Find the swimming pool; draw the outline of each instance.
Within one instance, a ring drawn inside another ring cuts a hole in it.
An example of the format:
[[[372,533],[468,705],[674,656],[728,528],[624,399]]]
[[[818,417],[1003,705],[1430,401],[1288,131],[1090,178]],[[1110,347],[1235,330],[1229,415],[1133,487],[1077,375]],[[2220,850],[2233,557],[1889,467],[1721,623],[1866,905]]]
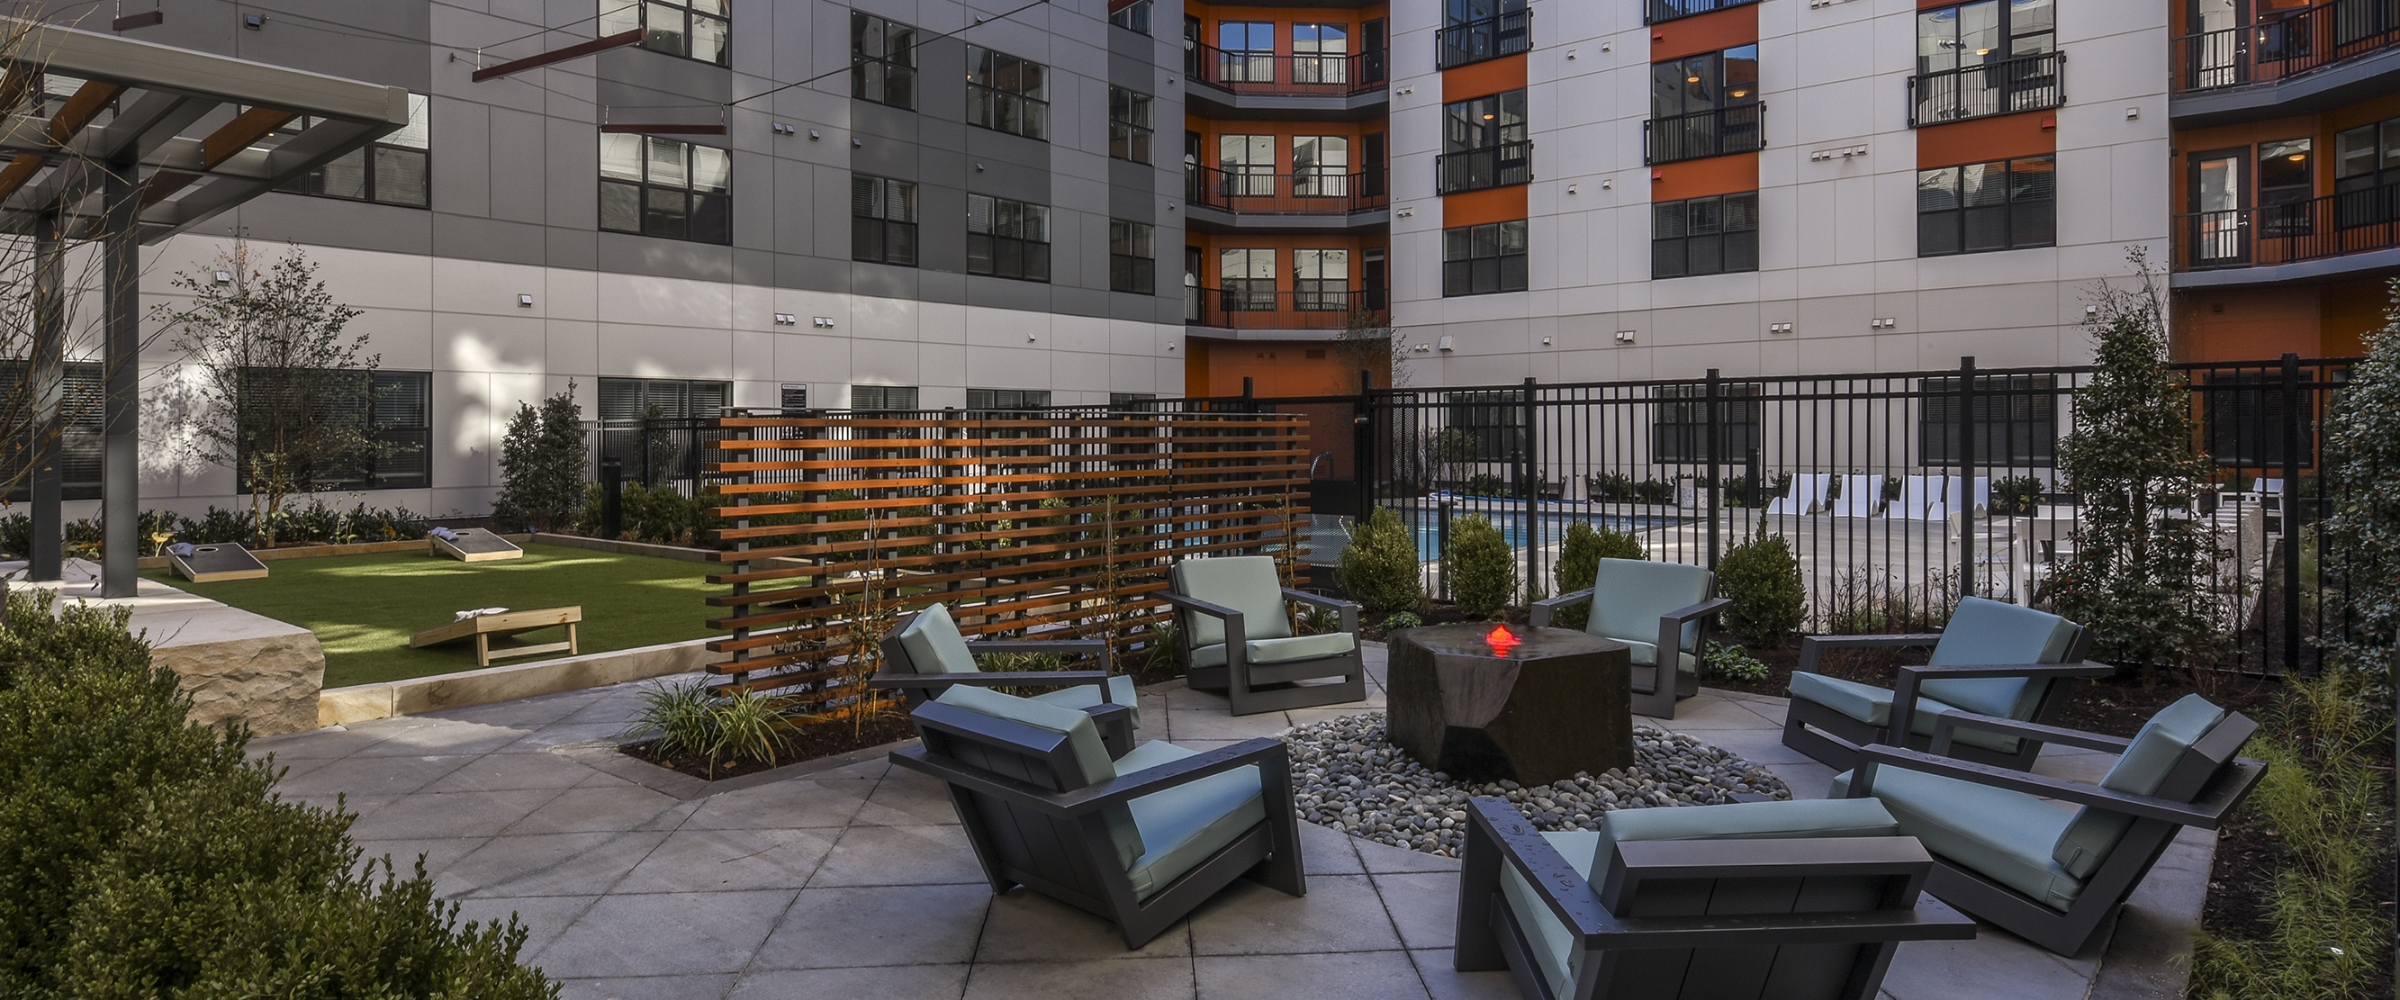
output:
[[[1541,546],[1561,544],[1570,524],[1584,522],[1626,533],[1633,533],[1687,523],[1691,518],[1647,515],[1592,514],[1569,512],[1535,514],[1535,533]],[[1419,509],[1400,512],[1404,522],[1412,522],[1421,560],[1439,559],[1441,534],[1438,510]],[[1524,548],[1529,543],[1524,514],[1515,512],[1453,511],[1453,520],[1481,512],[1499,529],[1512,548]]]

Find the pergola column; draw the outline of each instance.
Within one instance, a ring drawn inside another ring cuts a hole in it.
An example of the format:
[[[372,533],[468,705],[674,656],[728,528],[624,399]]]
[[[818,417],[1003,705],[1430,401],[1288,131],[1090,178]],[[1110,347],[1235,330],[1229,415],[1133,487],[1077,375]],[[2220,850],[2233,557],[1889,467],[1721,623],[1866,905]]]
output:
[[[28,375],[32,445],[29,466],[30,518],[32,527],[28,579],[37,582],[59,581],[62,576],[62,472],[59,459],[62,434],[64,308],[63,293],[63,240],[56,212],[44,214],[35,231],[35,324]]]
[[[121,161],[110,164],[104,187],[106,215],[104,282],[105,315],[103,347],[103,564],[102,597],[109,598],[133,597],[138,585],[139,523],[138,389],[139,375],[139,218],[141,186],[135,183],[137,163]]]

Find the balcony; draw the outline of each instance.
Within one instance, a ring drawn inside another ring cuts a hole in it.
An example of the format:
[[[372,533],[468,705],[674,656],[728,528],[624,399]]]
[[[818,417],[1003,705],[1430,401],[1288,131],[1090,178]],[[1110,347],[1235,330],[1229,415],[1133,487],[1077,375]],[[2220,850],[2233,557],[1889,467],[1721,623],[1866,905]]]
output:
[[[1219,329],[1272,331],[1341,330],[1348,327],[1354,315],[1363,313],[1374,323],[1388,321],[1388,292],[1351,290],[1346,281],[1295,279],[1298,290],[1276,291],[1272,279],[1229,279],[1224,288],[1187,288],[1186,325]]]
[[[1754,4],[1759,0],[1647,0],[1645,7],[1645,23],[1653,24]]]
[[[2197,127],[2314,113],[2390,93],[2400,74],[2400,0],[2330,0],[2244,25],[2176,38],[2171,115],[2177,127]]]
[[[1911,128],[2021,112],[2055,109],[2064,105],[2064,52],[2050,52],[1914,75],[1909,80]]]
[[[1644,124],[1645,163],[1654,165],[1756,151],[1765,147],[1763,128],[1764,103],[1752,103],[1676,116],[1646,120]]]
[[[1534,144],[1528,139],[1492,147],[1437,155],[1437,193],[1447,195],[1503,187],[1529,184],[1533,178],[1530,156]]]
[[[1437,32],[1437,69],[1448,69],[1526,52],[1530,49],[1531,10],[1518,10],[1479,20],[1446,27]]]
[[[1345,54],[1287,54],[1225,50],[1199,43],[1185,50],[1185,75],[1194,85],[1185,95],[1190,110],[1205,117],[1269,119],[1368,120],[1388,113],[1388,56],[1382,51]]]
[[[2183,214],[2175,218],[2175,287],[2218,287],[2365,276],[2369,273],[2400,268],[2400,184],[2321,197],[2307,201],[2237,210]]]
[[[1382,173],[1349,173],[1337,168],[1282,174],[1187,166],[1185,197],[1192,211],[1193,228],[1206,231],[1314,230],[1380,226],[1388,222],[1388,186]]]

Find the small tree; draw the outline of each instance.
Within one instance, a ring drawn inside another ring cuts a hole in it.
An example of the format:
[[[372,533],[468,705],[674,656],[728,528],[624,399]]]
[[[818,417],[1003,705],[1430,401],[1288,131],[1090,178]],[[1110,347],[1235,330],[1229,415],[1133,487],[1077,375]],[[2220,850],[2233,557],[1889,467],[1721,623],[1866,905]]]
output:
[[[2352,368],[2348,384],[2334,397],[2325,422],[2325,475],[2333,506],[2320,528],[2324,592],[2334,597],[2346,613],[2347,630],[2324,639],[2337,665],[2370,672],[2391,684],[2392,645],[2400,625],[2400,280],[2391,284],[2392,305],[2381,330],[2369,335],[2367,360]],[[2391,700],[2388,685],[2377,700],[2388,705]]]
[[[2139,249],[2128,254],[2140,281],[2135,289],[2100,287],[2094,297],[2098,314],[2086,324],[2098,342],[2092,381],[2076,394],[2076,431],[2058,444],[2060,475],[2080,499],[2074,558],[2051,579],[2046,595],[2055,611],[2093,630],[2096,658],[2142,669],[2191,666],[2212,655],[2222,640],[2203,602],[2201,582],[2212,569],[2217,552],[2206,528],[2191,516],[2161,516],[2162,512],[2188,510],[2215,472],[2209,457],[2194,448],[2197,432],[2184,379],[2167,364],[2164,309],[2157,276]]]
[[[1788,540],[1782,534],[1757,534],[1726,551],[1717,564],[1721,592],[1733,602],[1723,613],[1725,628],[1752,647],[1771,649],[1780,646],[1785,636],[1798,629],[1806,618],[1806,592],[1799,565]]]
[[[1454,523],[1448,549],[1444,554],[1444,572],[1448,574],[1459,612],[1470,619],[1488,619],[1498,616],[1512,604],[1517,589],[1513,550],[1500,530],[1481,514],[1460,518]]]
[[[1563,540],[1560,556],[1554,568],[1556,594],[1565,594],[1590,588],[1596,580],[1600,560],[1604,558],[1647,559],[1646,552],[1636,536],[1604,526],[1596,527],[1589,521],[1578,521],[1569,525]],[[1581,629],[1589,622],[1590,604],[1586,602],[1559,610],[1551,621],[1556,627]]]
[[[336,476],[376,451],[370,423],[374,399],[372,372],[380,358],[363,353],[368,336],[347,334],[344,327],[362,311],[335,301],[315,272],[315,266],[296,246],[261,272],[246,241],[239,240],[199,276],[179,271],[171,284],[192,296],[187,308],[161,311],[160,319],[196,374],[191,381],[201,404],[192,429],[202,459],[232,467],[251,497],[253,518],[268,545],[273,543],[276,523],[287,495],[311,489],[319,479]],[[214,281],[214,272],[229,275],[229,281]]]
[[[1415,608],[1424,600],[1420,555],[1411,532],[1390,508],[1376,507],[1367,519],[1350,524],[1350,541],[1338,558],[1337,579],[1347,594],[1369,612],[1407,611]]]
[[[512,527],[523,523],[538,531],[558,531],[575,524],[584,500],[587,460],[580,408],[575,401],[572,381],[566,390],[544,399],[539,410],[521,401],[504,438],[500,460],[503,483],[494,516]]]
[[[1372,312],[1362,309],[1351,312],[1342,332],[1336,337],[1333,345],[1337,356],[1345,365],[1344,378],[1358,371],[1387,372],[1387,386],[1397,388],[1411,383],[1411,373],[1405,365],[1406,349],[1398,340],[1395,329]]]

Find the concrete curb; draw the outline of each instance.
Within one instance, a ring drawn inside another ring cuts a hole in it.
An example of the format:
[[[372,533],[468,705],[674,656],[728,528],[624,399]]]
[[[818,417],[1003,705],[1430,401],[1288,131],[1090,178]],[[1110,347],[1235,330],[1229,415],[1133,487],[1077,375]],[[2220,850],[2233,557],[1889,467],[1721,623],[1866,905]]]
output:
[[[598,687],[697,671],[710,661],[705,638],[686,641],[380,683],[327,689],[320,694],[318,726],[345,724]]]

